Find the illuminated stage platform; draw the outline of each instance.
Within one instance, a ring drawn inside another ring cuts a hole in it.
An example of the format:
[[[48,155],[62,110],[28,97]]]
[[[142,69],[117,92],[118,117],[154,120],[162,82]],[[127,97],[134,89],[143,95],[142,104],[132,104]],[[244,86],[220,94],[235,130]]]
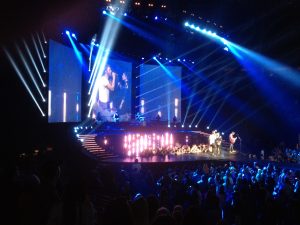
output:
[[[187,129],[176,124],[169,125],[164,122],[156,122],[145,124],[133,122],[121,123],[109,123],[94,124],[87,129],[83,129],[78,135],[78,139],[82,142],[83,147],[93,156],[103,162],[112,163],[133,163],[137,158],[140,163],[160,163],[181,162],[204,161],[247,161],[246,155],[239,152],[230,155],[228,151],[229,143],[225,140],[222,141],[222,149],[220,155],[214,155],[208,151],[208,137],[210,133],[203,132],[199,130]],[[185,151],[186,147],[189,150]]]
[[[183,154],[181,155],[151,156],[147,157],[117,157],[103,160],[103,162],[108,163],[134,163],[136,159],[137,158],[139,163],[180,163],[201,162],[226,162],[230,161],[235,162],[247,162],[252,161],[247,158],[247,156],[241,153],[237,152],[233,154],[228,154],[230,153],[226,151],[222,151],[221,155],[217,156],[213,156],[212,154],[208,153]]]

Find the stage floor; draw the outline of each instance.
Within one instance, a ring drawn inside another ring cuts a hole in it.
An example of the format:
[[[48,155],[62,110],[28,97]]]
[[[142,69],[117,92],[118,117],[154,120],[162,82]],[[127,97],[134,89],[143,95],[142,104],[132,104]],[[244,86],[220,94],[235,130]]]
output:
[[[169,163],[180,162],[211,161],[218,161],[222,162],[231,161],[237,161],[241,162],[250,161],[245,154],[237,152],[232,154],[226,151],[223,151],[220,156],[215,156],[209,153],[196,153],[177,155],[155,156],[143,157],[119,157],[103,160],[103,162],[112,163],[133,163],[135,160],[137,158],[139,163]]]

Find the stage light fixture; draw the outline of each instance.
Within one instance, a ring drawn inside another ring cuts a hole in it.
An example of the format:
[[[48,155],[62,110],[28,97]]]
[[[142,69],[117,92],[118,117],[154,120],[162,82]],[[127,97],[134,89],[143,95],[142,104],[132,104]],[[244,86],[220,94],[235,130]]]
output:
[[[73,33],[72,32],[72,37],[76,39],[77,39],[76,35]]]
[[[184,125],[182,125],[182,128],[184,128]]]
[[[207,130],[211,129],[209,128],[211,127],[207,126]]]
[[[156,15],[154,19],[157,20],[158,20],[158,17]]]
[[[64,32],[68,35],[70,35],[70,32],[67,30]]]
[[[228,47],[225,47],[222,49],[228,52],[229,51]]]
[[[189,125],[189,128],[193,127],[191,126],[193,125]]]

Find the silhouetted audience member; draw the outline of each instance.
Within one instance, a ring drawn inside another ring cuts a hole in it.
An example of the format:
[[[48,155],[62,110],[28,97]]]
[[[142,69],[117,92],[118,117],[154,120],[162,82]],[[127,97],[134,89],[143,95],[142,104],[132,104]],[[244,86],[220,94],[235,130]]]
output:
[[[183,211],[183,207],[180,205],[175,205],[173,209],[172,216],[176,225],[181,225],[183,221],[183,215],[184,217]]]
[[[149,210],[147,201],[143,196],[138,194],[133,200],[131,204],[131,206],[133,214],[134,224],[137,225],[148,225],[149,223]]]

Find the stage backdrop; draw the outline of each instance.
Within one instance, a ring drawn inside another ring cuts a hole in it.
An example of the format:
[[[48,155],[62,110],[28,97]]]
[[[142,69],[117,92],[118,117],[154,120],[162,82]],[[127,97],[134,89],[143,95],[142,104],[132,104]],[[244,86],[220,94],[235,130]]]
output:
[[[55,122],[77,122],[81,121],[81,97],[82,75],[82,66],[75,54],[73,49],[69,47],[63,45],[52,40],[50,40],[49,45],[49,80],[48,103],[48,122],[52,123]]]
[[[177,122],[181,122],[181,80],[182,68],[178,66],[167,66],[163,68],[158,65],[149,65],[145,64],[140,67],[140,90],[139,101],[140,113],[145,115],[145,120],[156,120],[159,113],[161,121],[168,121],[172,122],[175,115]]]

